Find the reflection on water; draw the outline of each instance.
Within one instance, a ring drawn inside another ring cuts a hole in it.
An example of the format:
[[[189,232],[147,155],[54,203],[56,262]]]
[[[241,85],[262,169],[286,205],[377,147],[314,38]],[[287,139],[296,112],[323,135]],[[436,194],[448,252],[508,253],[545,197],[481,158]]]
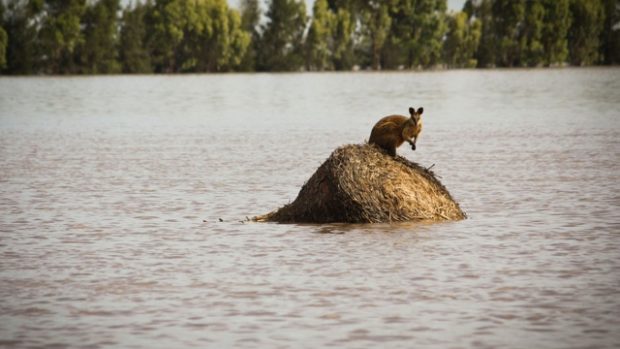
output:
[[[564,69],[554,70],[460,71],[430,73],[286,74],[0,79],[0,346],[15,347],[334,347],[459,347],[612,348],[620,346],[620,214],[620,69]],[[293,200],[302,184],[337,145],[364,141],[377,118],[394,113],[406,113],[408,106],[424,106],[424,129],[416,153],[403,146],[399,153],[433,168],[471,218],[466,221],[442,224],[288,225],[246,223],[244,217],[264,213]]]

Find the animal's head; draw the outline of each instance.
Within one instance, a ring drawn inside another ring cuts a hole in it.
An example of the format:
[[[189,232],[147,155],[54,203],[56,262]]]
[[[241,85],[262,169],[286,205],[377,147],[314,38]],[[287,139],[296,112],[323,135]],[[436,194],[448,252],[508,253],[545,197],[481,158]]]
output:
[[[410,119],[415,126],[421,122],[421,117],[423,112],[423,108],[421,107],[417,109],[417,112],[412,106],[411,108],[410,106],[409,111],[411,117]]]
[[[421,132],[422,126],[421,116],[423,112],[423,108],[418,108],[417,111],[414,108],[410,107],[409,110],[411,117],[407,121],[404,126],[402,133],[403,138],[407,140],[407,139],[416,138],[419,134]]]

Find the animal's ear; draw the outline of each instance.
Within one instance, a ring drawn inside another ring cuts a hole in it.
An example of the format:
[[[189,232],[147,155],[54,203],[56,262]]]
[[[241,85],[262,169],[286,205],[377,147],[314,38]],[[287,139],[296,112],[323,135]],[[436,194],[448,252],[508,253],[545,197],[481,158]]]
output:
[[[419,109],[418,107],[417,114],[421,115],[423,112],[424,110],[421,106]]]
[[[415,111],[416,110],[412,107],[410,107],[409,110],[410,115],[414,115]]]

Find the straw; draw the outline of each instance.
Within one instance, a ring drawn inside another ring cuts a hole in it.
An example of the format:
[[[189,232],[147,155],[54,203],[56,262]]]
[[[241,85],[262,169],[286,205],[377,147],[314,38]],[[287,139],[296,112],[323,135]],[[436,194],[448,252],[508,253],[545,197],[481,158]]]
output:
[[[459,220],[467,217],[431,170],[425,168],[400,156],[392,157],[374,145],[359,144],[357,145],[346,145],[336,149],[303,186],[294,202],[272,212],[254,217],[254,221],[264,221],[286,223],[329,223],[333,222],[364,223],[411,221],[430,221]]]

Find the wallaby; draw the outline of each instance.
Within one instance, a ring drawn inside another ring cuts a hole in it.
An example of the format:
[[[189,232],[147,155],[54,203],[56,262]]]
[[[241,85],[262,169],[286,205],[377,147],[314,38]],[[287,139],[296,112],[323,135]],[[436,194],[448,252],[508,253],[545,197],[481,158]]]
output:
[[[416,141],[422,129],[422,125],[421,116],[423,112],[422,106],[416,110],[411,107],[409,109],[410,117],[406,117],[401,115],[393,115],[384,117],[375,124],[371,132],[369,143],[375,144],[385,150],[392,156],[396,156],[396,149],[406,141],[410,143],[412,150],[416,150]]]

